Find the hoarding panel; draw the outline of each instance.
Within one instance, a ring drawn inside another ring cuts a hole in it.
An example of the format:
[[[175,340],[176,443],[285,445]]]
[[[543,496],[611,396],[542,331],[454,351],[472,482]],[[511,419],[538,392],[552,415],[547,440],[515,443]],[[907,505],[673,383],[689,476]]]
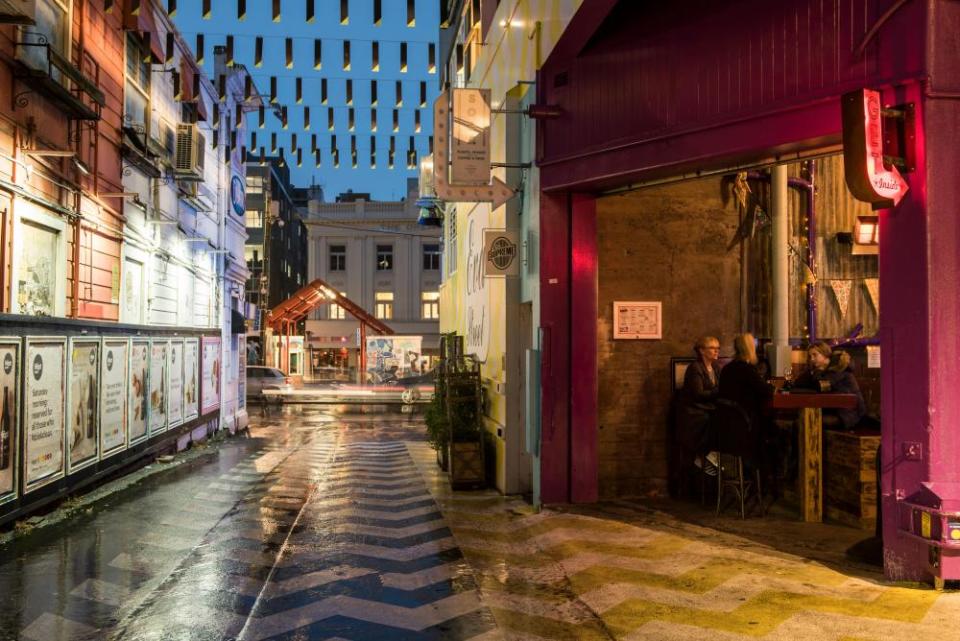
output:
[[[69,343],[66,431],[66,450],[69,454],[68,459],[68,474],[97,462],[99,456],[99,357],[100,339],[70,338]]]
[[[128,429],[128,443],[132,445],[146,439],[148,434],[149,390],[148,379],[150,364],[150,344],[148,339],[134,339],[131,343],[131,353],[129,373],[130,381]]]
[[[113,339],[104,338],[101,349],[100,400],[100,441],[101,459],[125,449],[127,442],[127,402],[129,379],[128,372],[130,344],[128,339]]]
[[[150,373],[149,380],[149,422],[151,435],[161,433],[167,429],[167,420],[166,399],[168,387],[167,377],[169,344],[166,339],[152,339],[151,344]]]
[[[15,471],[20,467],[18,458],[20,435],[19,378],[21,367],[19,356],[21,342],[17,340],[2,340],[0,344],[0,399],[0,504],[15,499],[18,494],[18,476]]]
[[[206,414],[217,409],[220,405],[221,357],[221,337],[206,337],[201,338],[201,355],[202,373],[201,396],[201,414]]]
[[[28,371],[24,372],[25,389],[24,428],[25,439],[24,446],[25,457],[24,466],[25,494],[64,476],[65,458],[64,453],[65,435],[64,412],[65,364],[66,340],[62,337],[28,337],[25,350],[25,361]]]
[[[183,420],[184,396],[184,374],[183,363],[184,345],[182,340],[171,340],[169,348],[169,389],[167,410],[168,414],[168,426],[171,428],[181,424]]]
[[[199,380],[198,367],[199,345],[197,338],[184,340],[183,364],[184,368],[184,420],[189,421],[197,417],[199,412],[198,384]]]

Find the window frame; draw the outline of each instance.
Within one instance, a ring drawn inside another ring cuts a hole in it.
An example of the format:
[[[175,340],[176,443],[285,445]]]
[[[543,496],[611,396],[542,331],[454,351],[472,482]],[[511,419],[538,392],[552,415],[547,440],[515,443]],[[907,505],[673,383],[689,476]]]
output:
[[[375,293],[375,317],[381,320],[392,320],[393,316],[395,297],[393,291],[379,291]]]
[[[440,296],[439,291],[435,291],[427,292],[421,292],[421,320],[439,320],[440,312]]]
[[[345,244],[328,245],[328,272],[345,272],[346,268],[347,248]]]
[[[19,280],[23,248],[23,234],[18,232],[24,222],[51,230],[57,235],[57,254],[55,258],[55,282],[53,294],[53,307],[51,317],[64,317],[66,304],[67,224],[60,218],[44,211],[38,206],[34,206],[29,209],[18,205],[14,210],[14,231],[10,287],[11,296],[10,305],[12,313],[23,314],[19,302]]]
[[[442,251],[439,243],[426,243],[422,245],[422,267],[423,271],[440,271],[442,262]]]
[[[392,243],[388,244],[382,244],[378,243],[375,245],[376,249],[376,254],[375,271],[380,272],[392,272],[394,265],[394,246]],[[387,263],[384,267],[383,263]]]

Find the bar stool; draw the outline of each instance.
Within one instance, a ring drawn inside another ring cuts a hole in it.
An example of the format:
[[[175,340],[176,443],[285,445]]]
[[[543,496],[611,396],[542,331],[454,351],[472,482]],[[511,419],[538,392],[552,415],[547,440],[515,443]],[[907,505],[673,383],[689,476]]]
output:
[[[716,428],[720,457],[717,478],[717,496],[716,515],[719,516],[722,510],[725,490],[733,491],[740,506],[740,515],[742,519],[746,516],[746,499],[749,493],[755,490],[762,515],[765,513],[762,497],[760,470],[756,465],[758,449],[758,437],[748,413],[736,402],[725,399],[719,399],[712,419]],[[747,478],[744,468],[746,463],[755,465],[752,478]]]

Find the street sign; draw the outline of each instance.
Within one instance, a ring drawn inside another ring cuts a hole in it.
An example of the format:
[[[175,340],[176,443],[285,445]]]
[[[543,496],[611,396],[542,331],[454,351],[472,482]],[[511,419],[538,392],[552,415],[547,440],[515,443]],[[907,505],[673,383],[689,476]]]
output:
[[[519,250],[518,234],[516,230],[486,229],[484,233],[483,264],[485,277],[502,276],[519,276]]]
[[[435,133],[434,168],[435,189],[438,199],[449,202],[489,202],[494,210],[515,195],[515,191],[494,176],[489,184],[468,185],[452,184],[448,178],[449,164],[449,122],[448,93],[443,91],[434,104],[434,129]]]

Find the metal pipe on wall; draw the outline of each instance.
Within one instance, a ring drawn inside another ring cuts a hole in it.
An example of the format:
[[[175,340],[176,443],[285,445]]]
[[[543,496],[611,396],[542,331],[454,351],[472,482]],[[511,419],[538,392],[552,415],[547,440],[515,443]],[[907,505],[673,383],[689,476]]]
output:
[[[772,263],[772,352],[769,357],[773,372],[777,374],[783,373],[790,363],[790,347],[789,306],[790,294],[789,271],[789,210],[787,165],[779,164],[771,168]]]

